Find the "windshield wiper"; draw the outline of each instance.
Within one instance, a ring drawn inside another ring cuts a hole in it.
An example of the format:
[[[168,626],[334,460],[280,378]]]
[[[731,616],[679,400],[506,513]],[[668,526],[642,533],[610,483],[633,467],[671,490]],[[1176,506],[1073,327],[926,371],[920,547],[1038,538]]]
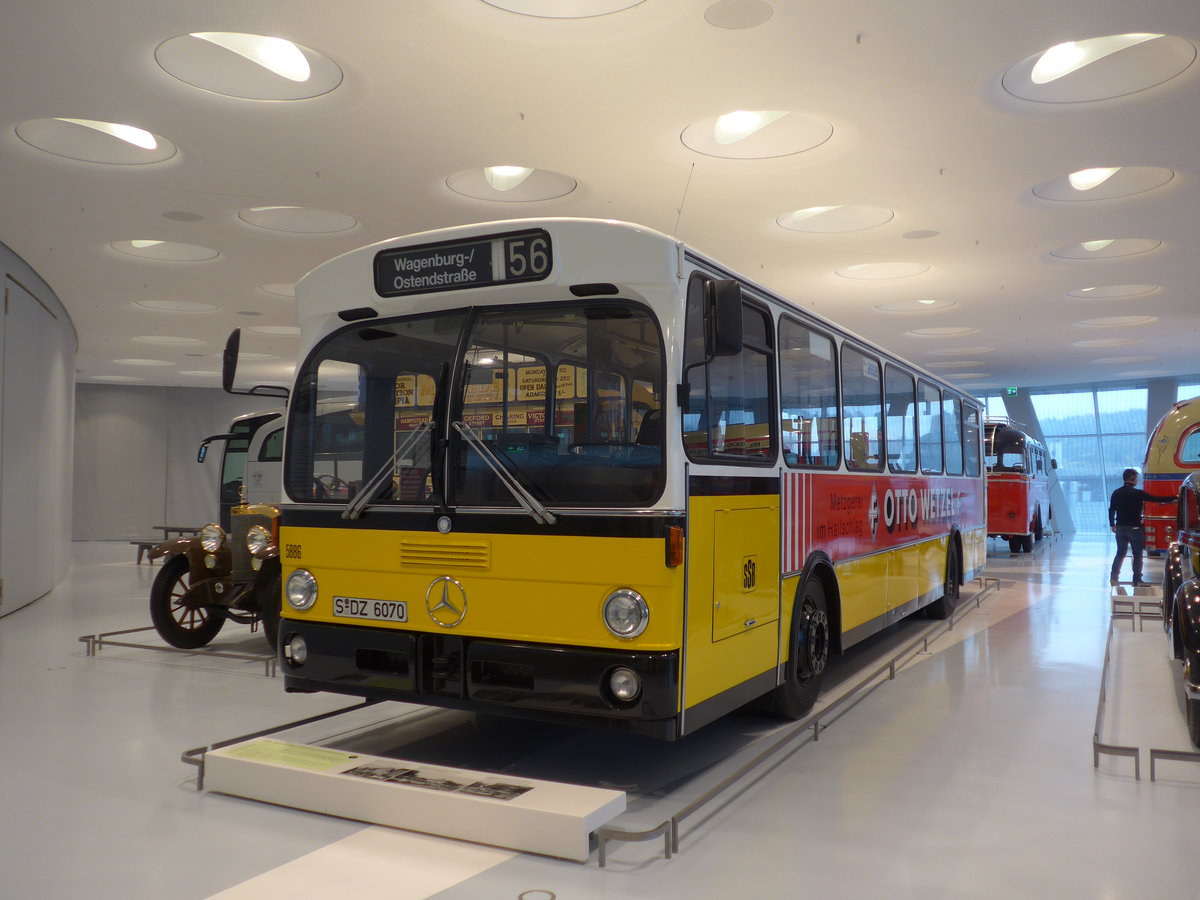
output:
[[[556,516],[548,511],[540,501],[521,484],[465,421],[452,422],[452,427],[458,432],[472,449],[480,456],[522,508],[536,521],[542,524],[556,524]]]
[[[412,449],[418,440],[432,428],[432,422],[426,422],[416,428],[362,488],[359,492],[347,505],[341,514],[342,519],[357,519],[379,490],[384,482],[391,478],[396,462]]]

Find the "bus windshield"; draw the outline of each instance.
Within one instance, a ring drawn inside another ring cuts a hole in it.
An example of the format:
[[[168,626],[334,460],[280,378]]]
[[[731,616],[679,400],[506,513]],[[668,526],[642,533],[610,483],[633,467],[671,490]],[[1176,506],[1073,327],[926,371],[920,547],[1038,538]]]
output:
[[[355,325],[335,333],[314,351],[299,374],[292,404],[286,476],[288,494],[296,500],[349,504],[370,481],[369,494],[353,504],[489,507],[517,507],[523,492],[544,504],[629,507],[650,504],[661,494],[664,479],[662,409],[664,370],[661,335],[655,319],[643,306],[607,299],[532,306],[462,309]],[[318,402],[332,396],[346,401],[332,409]]]

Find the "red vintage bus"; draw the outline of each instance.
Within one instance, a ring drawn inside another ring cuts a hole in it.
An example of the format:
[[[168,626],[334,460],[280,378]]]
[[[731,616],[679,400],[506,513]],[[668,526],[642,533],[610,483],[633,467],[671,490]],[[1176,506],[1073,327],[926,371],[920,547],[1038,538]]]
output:
[[[1049,471],[1058,467],[1055,459],[1051,459],[1045,446],[1008,419],[990,418],[985,422],[984,449],[987,472],[987,522],[988,536],[1008,541],[1011,552],[1031,552],[1035,541],[1042,539],[1046,527],[1052,518],[1049,494]]]
[[[1162,496],[1177,495],[1185,478],[1192,472],[1200,470],[1200,397],[1179,402],[1158,422],[1148,441],[1143,468],[1143,485],[1145,490]],[[1146,550],[1156,555],[1167,549],[1176,538],[1176,507],[1148,505],[1143,517]]]

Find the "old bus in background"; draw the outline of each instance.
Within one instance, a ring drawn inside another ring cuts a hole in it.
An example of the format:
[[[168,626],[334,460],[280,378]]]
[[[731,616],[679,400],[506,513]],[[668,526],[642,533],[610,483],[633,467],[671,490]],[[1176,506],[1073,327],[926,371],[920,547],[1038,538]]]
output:
[[[1156,425],[1148,441],[1143,468],[1143,489],[1159,495],[1177,495],[1185,478],[1192,472],[1200,471],[1200,396],[1175,403],[1172,408]],[[1176,538],[1175,507],[1149,504],[1143,517],[1146,550],[1156,555],[1166,550]]]
[[[1007,541],[1011,552],[1031,552],[1035,541],[1041,540],[1052,518],[1049,477],[1051,470],[1057,468],[1057,462],[1050,457],[1044,444],[1027,433],[1009,419],[988,417],[984,426],[984,452],[987,474],[987,535]]]
[[[219,476],[219,525],[228,532],[230,525],[230,509],[241,503],[278,503],[281,494],[284,408],[241,415],[232,421],[228,432],[208,436],[201,442],[196,461],[204,462],[210,444],[220,441],[224,443]]]
[[[793,718],[810,710],[829,657],[915,612],[949,616],[964,582],[981,571],[987,553],[980,404],[950,385],[652,230],[610,220],[546,219],[494,222],[397,238],[346,254],[311,271],[296,287],[303,346],[288,415],[280,541],[284,600],[279,645],[286,690],[332,692],[619,729],[676,739],[759,697]],[[354,408],[340,425],[322,418],[319,399],[350,394]]]

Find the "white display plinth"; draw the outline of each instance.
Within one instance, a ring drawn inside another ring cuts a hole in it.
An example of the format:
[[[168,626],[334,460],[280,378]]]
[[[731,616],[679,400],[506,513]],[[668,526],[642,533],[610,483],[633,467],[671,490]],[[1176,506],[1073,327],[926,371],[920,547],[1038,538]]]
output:
[[[626,809],[625,792],[431,765],[328,748],[261,738],[205,753],[205,786],[213,791],[366,822],[579,861],[588,859],[590,834]]]

